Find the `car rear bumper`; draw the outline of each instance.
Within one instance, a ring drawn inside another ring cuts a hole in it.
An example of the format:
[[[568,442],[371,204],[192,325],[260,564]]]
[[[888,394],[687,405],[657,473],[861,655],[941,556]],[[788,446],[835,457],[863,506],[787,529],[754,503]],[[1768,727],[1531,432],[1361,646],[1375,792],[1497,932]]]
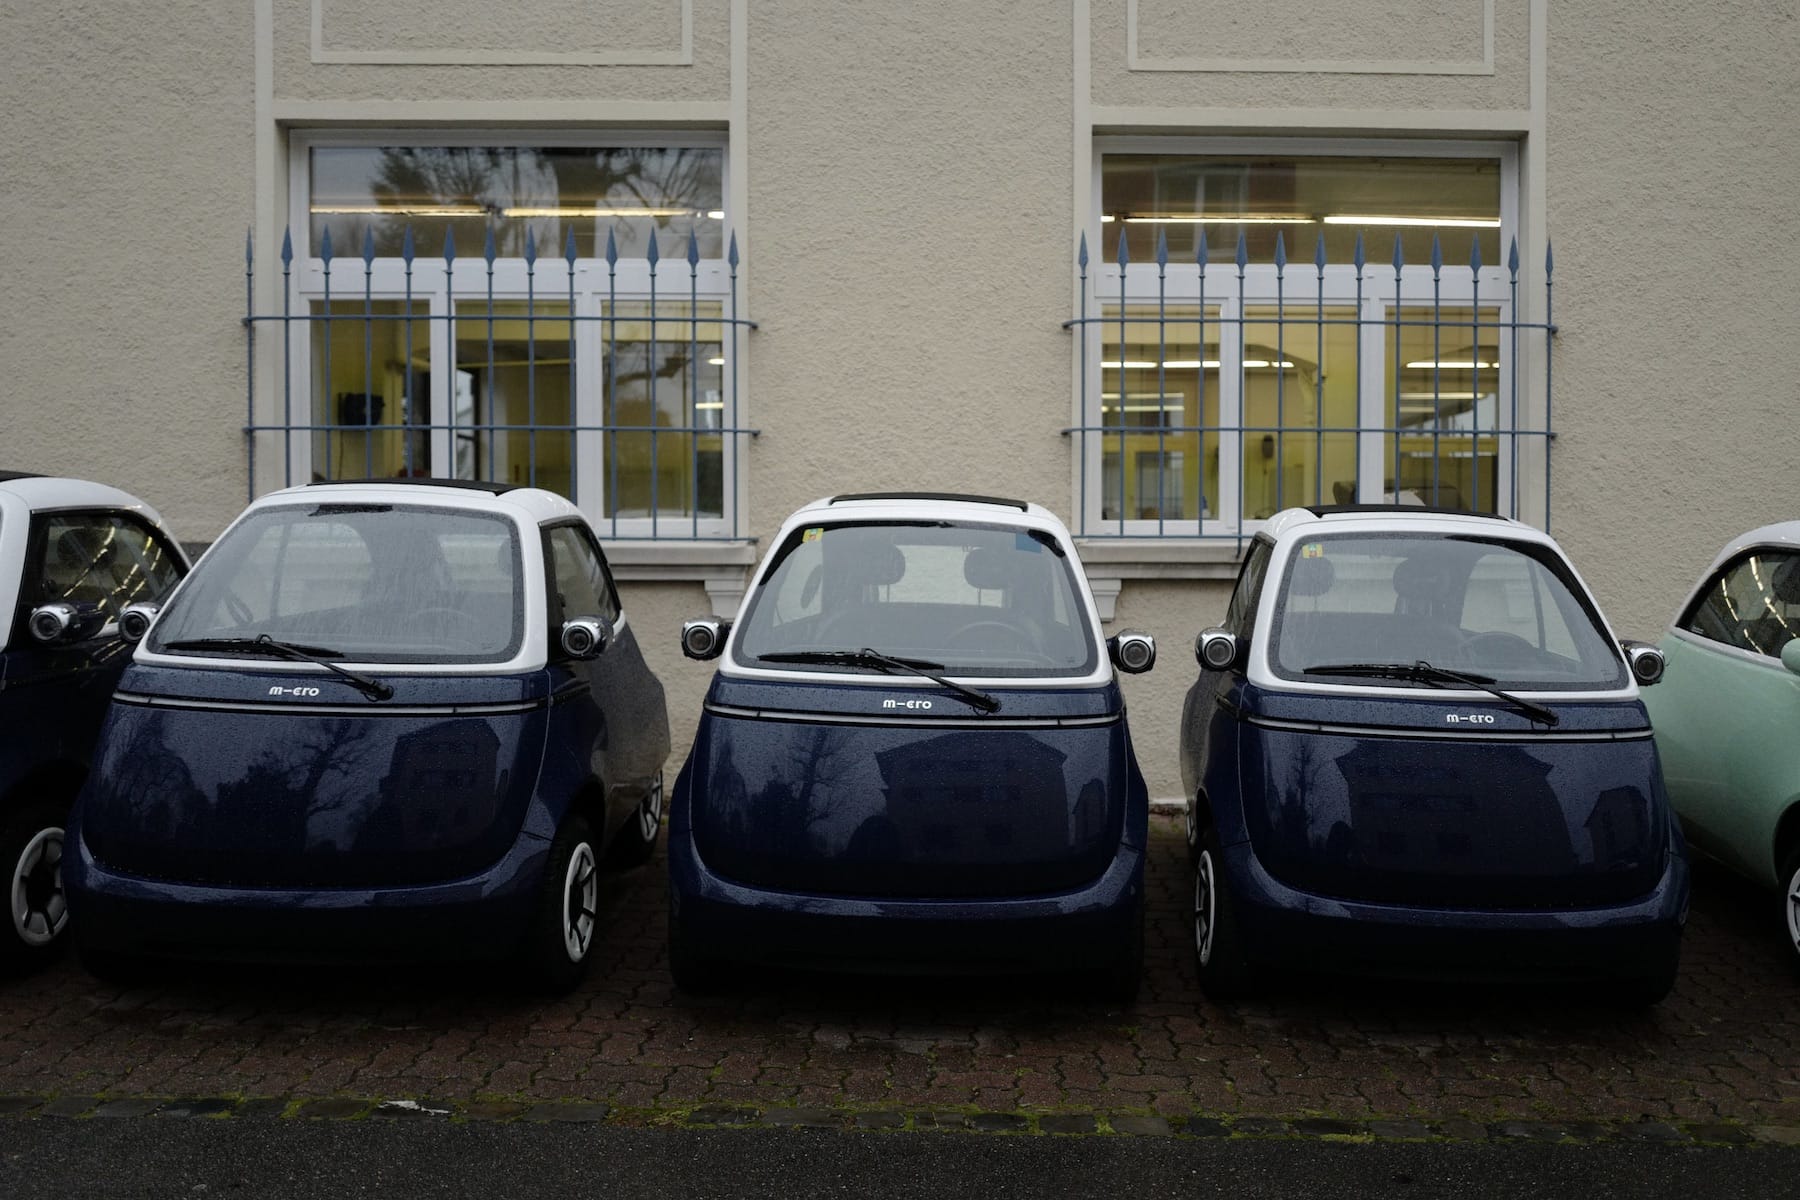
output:
[[[515,950],[532,916],[549,843],[523,833],[506,856],[484,872],[441,883],[393,888],[261,888],[249,886],[193,885],[126,874],[99,864],[78,836],[63,865],[73,924],[81,943],[99,950],[168,958],[283,962],[501,958]]]
[[[1367,903],[1303,892],[1279,882],[1265,870],[1246,841],[1223,851],[1247,956],[1263,966],[1317,968],[1391,976],[1485,980],[1575,980],[1647,978],[1672,968],[1688,910],[1689,878],[1686,858],[1674,853],[1654,889],[1628,903],[1580,909],[1456,909]]]
[[[881,973],[940,973],[1000,974],[1041,970],[1099,968],[1114,964],[1131,944],[1143,914],[1143,854],[1124,843],[1102,876],[1077,889],[1043,895],[935,900],[820,895],[748,886],[717,875],[702,861],[690,832],[670,838],[671,920],[679,925],[684,952],[709,959],[806,968]]]

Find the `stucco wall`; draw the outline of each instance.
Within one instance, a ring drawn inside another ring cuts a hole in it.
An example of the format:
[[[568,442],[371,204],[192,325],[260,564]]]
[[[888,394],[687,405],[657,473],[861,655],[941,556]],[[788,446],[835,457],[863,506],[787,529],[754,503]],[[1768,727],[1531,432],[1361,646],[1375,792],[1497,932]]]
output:
[[[1479,135],[1519,141],[1525,230],[1550,232],[1557,245],[1554,528],[1623,633],[1653,635],[1716,546],[1737,530],[1793,514],[1785,432],[1800,389],[1789,363],[1800,156],[1788,143],[1800,120],[1800,23],[1766,3],[1543,4],[1540,0],[1279,0],[1254,11],[1223,1],[1140,0],[1132,42],[1130,0],[918,0],[887,6],[729,0],[517,4],[502,27],[474,0],[319,0],[321,51],[313,46],[312,0],[219,7],[179,1],[164,6],[11,6],[0,45],[0,219],[10,251],[0,313],[0,466],[93,475],[146,495],[190,538],[211,538],[243,503],[243,232],[288,220],[282,149],[291,127],[402,124],[730,129],[734,222],[745,250],[751,423],[744,530],[766,539],[793,506],[835,490],[916,487],[1020,494],[1072,516],[1071,381],[1072,246],[1091,190],[1091,136],[1110,132]],[[1108,632],[1135,626],[1157,635],[1161,665],[1125,686],[1152,794],[1176,795],[1175,718],[1193,674],[1192,635],[1224,610],[1226,583],[1127,580]],[[674,630],[709,604],[696,584],[629,584],[625,596],[641,641],[668,685],[678,751],[685,749],[710,669],[679,657]],[[1331,60],[1306,73],[1218,69],[1260,56]],[[561,52],[593,62],[430,62],[449,53],[500,61]],[[361,46],[387,62],[315,62]],[[680,57],[682,12],[692,12],[691,64]],[[734,19],[746,70],[733,77]],[[1493,13],[1492,67],[1482,30]]]

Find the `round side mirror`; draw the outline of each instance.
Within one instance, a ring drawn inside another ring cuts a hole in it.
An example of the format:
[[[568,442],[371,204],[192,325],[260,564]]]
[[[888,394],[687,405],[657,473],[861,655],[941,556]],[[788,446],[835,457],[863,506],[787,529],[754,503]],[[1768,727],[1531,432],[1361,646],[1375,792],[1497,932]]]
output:
[[[1127,673],[1144,673],[1153,667],[1155,659],[1155,640],[1149,635],[1134,631],[1124,631],[1109,640],[1109,647],[1114,664],[1118,669]]]
[[[585,660],[598,656],[606,646],[606,630],[599,620],[583,617],[569,619],[563,623],[560,640],[563,650],[572,658]]]
[[[681,634],[681,643],[683,654],[691,659],[704,661],[717,657],[723,649],[729,624],[714,618],[703,618],[683,623]]]
[[[107,621],[106,612],[97,604],[56,602],[39,606],[30,613],[27,624],[32,637],[43,644],[66,644],[80,641],[98,634]]]
[[[1228,670],[1238,661],[1238,644],[1235,635],[1221,628],[1203,630],[1196,639],[1196,658],[1204,668],[1217,671]]]
[[[1785,668],[1796,674],[1800,674],[1800,638],[1789,640],[1783,647],[1779,656]]]
[[[1633,677],[1640,687],[1651,686],[1660,681],[1664,673],[1665,659],[1660,649],[1654,645],[1646,642],[1625,639],[1621,644]]]
[[[154,603],[144,602],[128,605],[123,609],[119,618],[119,631],[122,638],[129,643],[136,643],[144,637],[159,611],[160,606]]]

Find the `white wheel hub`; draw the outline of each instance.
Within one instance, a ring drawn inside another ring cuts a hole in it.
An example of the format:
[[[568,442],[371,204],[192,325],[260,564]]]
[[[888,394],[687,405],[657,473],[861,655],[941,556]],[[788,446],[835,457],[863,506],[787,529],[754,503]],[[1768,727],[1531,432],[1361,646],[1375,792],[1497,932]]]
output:
[[[1197,862],[1194,907],[1194,934],[1197,959],[1202,966],[1208,965],[1213,951],[1216,920],[1216,881],[1213,861],[1209,850],[1203,850]]]
[[[1791,947],[1796,953],[1800,953],[1800,867],[1797,867],[1786,883],[1786,901],[1785,910],[1787,931]]]
[[[47,827],[36,833],[27,843],[14,865],[10,889],[10,910],[16,935],[28,946],[46,946],[66,927],[68,914],[61,873],[64,832],[61,827]]]
[[[596,918],[598,885],[594,853],[590,845],[584,840],[576,846],[570,856],[565,879],[562,921],[564,948],[571,962],[580,962],[585,958],[591,947]]]
[[[659,772],[638,810],[639,832],[642,840],[647,843],[653,841],[657,836],[661,822],[664,799],[663,775]]]

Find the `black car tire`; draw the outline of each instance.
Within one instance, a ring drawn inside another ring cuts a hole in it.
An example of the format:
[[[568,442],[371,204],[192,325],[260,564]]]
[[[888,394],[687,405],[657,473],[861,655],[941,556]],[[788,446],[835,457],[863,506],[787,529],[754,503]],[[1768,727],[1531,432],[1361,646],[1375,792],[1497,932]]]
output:
[[[1788,855],[1779,876],[1782,885],[1780,897],[1783,909],[1783,928],[1785,932],[1791,966],[1800,971],[1800,847],[1796,847]]]
[[[1230,1004],[1256,991],[1257,973],[1246,957],[1231,888],[1221,869],[1223,858],[1217,834],[1210,823],[1202,827],[1200,849],[1195,866],[1195,892],[1192,925],[1196,966],[1202,991],[1216,1004]]]
[[[60,952],[67,940],[68,911],[60,877],[65,813],[63,806],[41,802],[26,805],[0,820],[0,864],[4,864],[8,919],[0,936],[0,971],[10,974],[27,972],[46,964]]]
[[[650,789],[618,834],[609,851],[611,865],[624,869],[642,865],[650,860],[654,853],[660,833],[665,803],[663,774],[658,772]]]
[[[1144,900],[1141,892],[1133,908],[1129,931],[1124,943],[1115,953],[1111,962],[1093,972],[1092,983],[1095,996],[1109,1002],[1124,1005],[1134,1003],[1140,993],[1145,961]]]
[[[95,946],[77,930],[72,934],[77,959],[88,974],[105,983],[121,987],[128,987],[144,982],[152,976],[156,965],[154,960],[135,954]]]
[[[696,952],[683,932],[681,923],[671,903],[667,934],[667,950],[670,973],[677,991],[697,996],[710,995],[720,990],[724,982],[724,973],[719,960]]]
[[[537,906],[520,953],[527,980],[538,989],[553,994],[567,993],[581,981],[591,960],[598,929],[598,866],[589,825],[580,814],[567,816],[554,839],[541,881]]]
[[[1190,866],[1197,865],[1201,847],[1201,831],[1203,823],[1199,796],[1189,797],[1185,811],[1184,828],[1187,855]]]

